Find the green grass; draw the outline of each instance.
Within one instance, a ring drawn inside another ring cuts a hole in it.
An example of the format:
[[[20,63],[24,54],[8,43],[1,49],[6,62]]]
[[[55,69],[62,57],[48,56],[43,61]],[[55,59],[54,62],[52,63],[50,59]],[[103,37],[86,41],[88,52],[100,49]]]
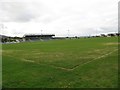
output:
[[[40,42],[30,42],[14,44],[4,44],[2,49],[3,57],[3,87],[6,88],[22,88],[20,87],[29,88],[98,88],[117,88],[118,78],[118,39],[117,37],[113,37],[111,38],[86,38],[67,40],[55,40]]]

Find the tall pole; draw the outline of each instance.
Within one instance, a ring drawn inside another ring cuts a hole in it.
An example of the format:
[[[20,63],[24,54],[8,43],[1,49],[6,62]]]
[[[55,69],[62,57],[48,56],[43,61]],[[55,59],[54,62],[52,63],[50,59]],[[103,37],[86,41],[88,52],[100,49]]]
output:
[[[42,31],[44,30],[41,30],[41,34],[42,36]]]
[[[68,30],[68,38],[69,36],[70,30],[68,28],[67,32]]]

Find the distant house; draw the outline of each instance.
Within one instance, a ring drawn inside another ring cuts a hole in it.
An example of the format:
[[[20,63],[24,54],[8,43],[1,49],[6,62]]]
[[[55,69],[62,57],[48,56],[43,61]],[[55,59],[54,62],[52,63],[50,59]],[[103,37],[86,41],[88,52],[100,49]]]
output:
[[[24,37],[23,37],[25,41],[30,41],[43,40],[49,40],[54,38],[52,37],[56,35],[52,34],[44,34],[38,35],[40,34],[35,35],[37,34],[33,34],[31,35],[24,35]]]

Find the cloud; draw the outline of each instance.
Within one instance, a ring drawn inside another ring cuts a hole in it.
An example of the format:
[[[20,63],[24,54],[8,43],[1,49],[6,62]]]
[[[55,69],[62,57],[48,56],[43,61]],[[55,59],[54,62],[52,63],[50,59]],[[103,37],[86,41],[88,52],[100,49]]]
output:
[[[34,3],[20,2],[0,2],[0,14],[2,15],[0,19],[2,22],[28,22],[32,20],[33,19],[38,18],[36,17],[41,16],[39,12],[37,11],[40,10],[41,7],[39,5],[39,9],[36,7],[34,7],[38,5],[38,3]]]
[[[98,33],[113,32],[111,31],[116,32],[118,28],[117,27],[118,19],[117,14],[118,14],[117,10],[118,6],[118,0],[15,0],[9,1],[11,0],[1,0],[0,3],[0,16],[1,14],[0,21],[3,23],[10,28],[5,30],[9,32],[11,31],[17,33],[21,32],[21,36],[24,33],[40,33],[41,28],[42,29],[44,33],[54,33],[59,36],[63,35],[67,35],[67,31],[69,27],[71,35],[85,35]]]

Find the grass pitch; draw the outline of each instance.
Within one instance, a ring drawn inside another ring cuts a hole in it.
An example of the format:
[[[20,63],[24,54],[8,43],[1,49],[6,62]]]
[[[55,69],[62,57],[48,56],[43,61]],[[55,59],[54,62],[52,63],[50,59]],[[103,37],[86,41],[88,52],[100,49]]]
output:
[[[118,37],[106,37],[104,38],[86,38],[66,40],[55,40],[39,42],[29,42],[14,44],[4,44],[2,49],[3,59],[2,58],[3,66],[3,88],[105,88],[109,87],[110,88],[114,88],[118,86]]]

